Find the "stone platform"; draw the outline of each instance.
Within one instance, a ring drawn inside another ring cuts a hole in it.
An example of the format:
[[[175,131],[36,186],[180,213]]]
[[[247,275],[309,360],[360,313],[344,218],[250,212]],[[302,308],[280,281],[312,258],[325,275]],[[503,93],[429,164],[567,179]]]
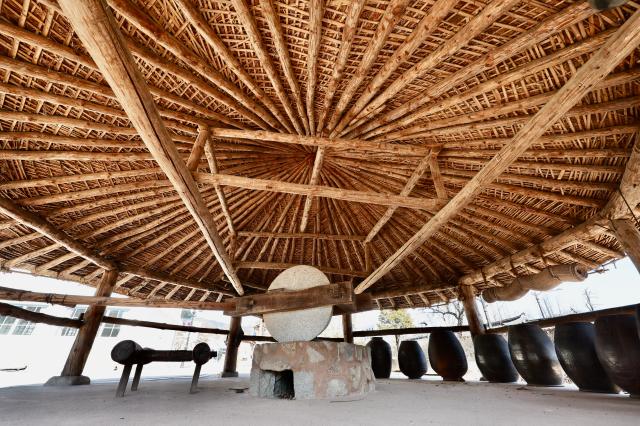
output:
[[[250,381],[250,395],[259,397],[293,399],[326,399],[357,396],[361,396],[375,390],[375,380],[371,367],[370,354],[369,349],[363,346],[340,342],[320,341],[298,342],[272,343],[257,345],[254,350]]]

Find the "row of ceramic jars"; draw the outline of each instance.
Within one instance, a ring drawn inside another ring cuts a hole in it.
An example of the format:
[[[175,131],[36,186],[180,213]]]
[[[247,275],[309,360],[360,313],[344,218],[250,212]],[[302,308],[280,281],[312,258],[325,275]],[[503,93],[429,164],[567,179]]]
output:
[[[596,320],[595,325],[588,322],[571,322],[555,326],[554,343],[539,326],[532,324],[520,324],[509,328],[508,343],[500,334],[487,334],[476,336],[474,342],[476,362],[484,377],[491,382],[515,382],[520,374],[529,385],[557,386],[562,384],[564,370],[571,380],[583,391],[616,393],[621,389],[635,396],[640,396],[640,306],[637,319],[634,315],[614,315],[604,316]],[[431,334],[428,347],[429,361],[436,373],[446,380],[461,380],[467,369],[467,363],[463,348],[453,332],[439,331]],[[408,340],[401,343],[398,354],[398,360],[401,371],[409,378],[420,378],[427,370],[427,360],[417,341]],[[372,367],[377,378],[388,378],[391,371],[391,347],[381,338],[374,338],[369,343],[372,353]]]
[[[429,361],[434,369],[444,380],[455,381],[460,381],[467,371],[468,367],[465,353],[459,341],[453,332],[447,331],[438,331],[431,333],[428,348]],[[411,379],[417,379],[426,373],[428,366],[425,355],[417,341],[411,340],[406,340],[400,343],[398,351],[398,362],[401,372]],[[375,337],[366,345],[371,348],[372,368],[376,378],[388,378],[391,372],[392,356],[390,345],[379,337]]]

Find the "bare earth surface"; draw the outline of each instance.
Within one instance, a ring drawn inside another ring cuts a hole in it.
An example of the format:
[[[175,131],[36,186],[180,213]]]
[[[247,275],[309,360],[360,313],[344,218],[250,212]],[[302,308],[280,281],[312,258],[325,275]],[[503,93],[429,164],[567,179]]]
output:
[[[199,394],[188,395],[189,378],[143,379],[138,392],[128,392],[123,399],[114,399],[116,382],[106,382],[70,388],[46,388],[42,386],[25,386],[0,389],[0,423],[4,425],[148,425],[180,424],[189,426],[202,424],[245,425],[326,425],[330,424],[369,425],[422,424],[507,425],[638,425],[640,421],[640,400],[621,395],[605,395],[582,393],[570,388],[541,388],[481,383],[444,383],[433,379],[414,381],[403,379],[378,380],[376,391],[362,400],[320,401],[272,400],[252,398],[246,393],[236,393],[235,389],[248,387],[248,378],[224,379],[209,376],[201,378]]]

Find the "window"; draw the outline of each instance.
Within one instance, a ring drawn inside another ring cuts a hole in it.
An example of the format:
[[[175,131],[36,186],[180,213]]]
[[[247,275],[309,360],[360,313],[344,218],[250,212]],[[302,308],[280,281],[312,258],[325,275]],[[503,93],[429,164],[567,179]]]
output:
[[[6,335],[10,334],[10,330],[11,330],[16,320],[16,318],[7,316],[0,316],[0,335]]]
[[[77,319],[88,310],[86,306],[84,307],[75,307],[71,316],[72,319]],[[77,328],[69,327],[64,327],[62,330],[61,335],[64,336],[74,336],[77,334],[78,330]]]
[[[120,329],[120,325],[115,324],[105,323],[102,330],[101,335],[103,337],[117,337],[119,333]],[[122,318],[123,314],[124,314],[125,310],[121,309],[112,309],[107,312],[107,316],[118,318]]]
[[[32,334],[36,324],[32,322],[7,316],[0,316],[0,335],[6,335],[10,334],[17,335],[30,335]],[[21,306],[21,308],[28,310],[32,312],[40,312],[42,308],[41,306]]]

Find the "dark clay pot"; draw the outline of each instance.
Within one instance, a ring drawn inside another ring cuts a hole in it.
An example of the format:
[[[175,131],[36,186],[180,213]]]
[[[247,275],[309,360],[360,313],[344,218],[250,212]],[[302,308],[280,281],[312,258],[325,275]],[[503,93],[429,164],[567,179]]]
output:
[[[486,380],[495,383],[510,383],[518,380],[518,373],[513,364],[507,342],[500,334],[482,334],[474,337],[474,345],[475,357],[478,367]]]
[[[608,376],[598,358],[595,347],[595,326],[589,322],[572,322],[556,325],[554,336],[555,350],[562,368],[579,389],[583,391],[609,393],[616,393],[620,392]]]
[[[519,373],[529,385],[546,386],[560,386],[563,380],[562,369],[559,363],[554,347],[553,343],[546,333],[538,326],[534,324],[521,324],[509,327],[508,338],[509,346],[512,362]]]
[[[398,361],[401,372],[411,379],[418,379],[427,372],[427,361],[423,352],[417,341],[406,340],[400,343],[400,346],[398,352]]]
[[[611,380],[623,390],[635,397],[640,397],[640,341],[635,315],[609,315],[598,318],[595,322],[596,344],[596,352],[601,363]]]
[[[381,337],[374,337],[365,345],[370,348],[372,369],[375,377],[379,379],[382,378],[389,378],[391,373],[392,365],[392,353],[391,346]]]
[[[428,350],[429,361],[437,374],[441,376],[447,381],[462,381],[462,378],[467,371],[468,367],[465,353],[459,341],[453,332],[449,331],[437,331],[430,334]]]

